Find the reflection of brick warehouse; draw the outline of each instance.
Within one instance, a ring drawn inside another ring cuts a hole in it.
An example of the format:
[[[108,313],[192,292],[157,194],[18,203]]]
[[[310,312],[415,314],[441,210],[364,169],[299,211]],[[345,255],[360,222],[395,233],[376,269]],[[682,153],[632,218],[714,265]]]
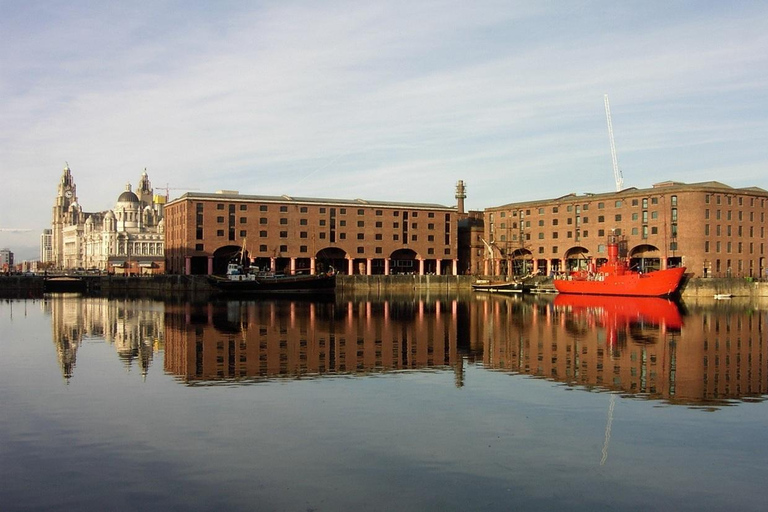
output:
[[[453,366],[457,362],[455,309],[456,303],[420,303],[414,312],[411,302],[402,308],[389,303],[357,303],[323,304],[295,302],[229,303],[228,310],[211,305],[167,307],[165,369],[190,381],[203,380],[290,377],[305,375],[343,374]]]
[[[766,319],[761,313],[755,314],[748,311],[710,310],[695,313],[695,321],[686,322],[685,337],[686,347],[681,340],[679,351],[680,355],[678,366],[680,373],[689,369],[701,376],[693,382],[679,383],[679,387],[685,385],[698,387],[693,391],[709,398],[726,398],[746,396],[753,396],[768,393],[768,342],[765,335]]]
[[[718,182],[687,184],[675,182],[664,182],[647,189],[629,188],[619,192],[580,195],[572,194],[558,198],[509,204],[486,209],[484,237],[493,255],[486,251],[485,273],[498,275],[537,272],[547,274],[586,266],[591,258],[596,263],[606,257],[605,244],[606,236],[614,229],[627,236],[632,264],[642,269],[649,270],[674,266],[686,266],[688,272],[698,277],[705,276],[766,277],[766,228],[768,224],[768,192],[757,187],[733,188]]]
[[[458,182],[456,196],[459,205],[451,207],[434,204],[383,202],[379,201],[241,195],[236,192],[206,193],[188,193],[166,205],[166,257],[169,273],[198,274],[224,273],[228,260],[244,248],[247,258],[253,265],[291,273],[301,271],[314,273],[322,266],[332,265],[339,271],[349,274],[387,275],[399,273],[428,274],[455,274],[459,273],[458,250],[458,223],[464,216],[464,184]]]
[[[670,328],[662,322],[655,323],[649,318],[634,321],[618,320],[607,317],[600,305],[577,311],[547,303],[533,305],[517,301],[490,300],[472,303],[469,322],[475,351],[482,352],[484,365],[490,368],[522,373],[579,386],[598,387],[663,399],[678,403],[699,403],[703,401],[758,396],[768,391],[768,373],[764,368],[768,356],[768,341],[764,337],[762,316],[743,313],[708,311],[687,316],[681,329]]]

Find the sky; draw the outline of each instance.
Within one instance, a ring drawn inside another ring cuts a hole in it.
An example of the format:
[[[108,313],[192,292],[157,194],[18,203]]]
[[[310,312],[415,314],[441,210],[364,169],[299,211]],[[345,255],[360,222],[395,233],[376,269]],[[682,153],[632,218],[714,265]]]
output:
[[[692,182],[717,180],[735,187],[768,187],[768,3],[755,1],[363,1],[161,1],[144,2],[0,0],[0,158],[3,184],[0,188],[0,248],[11,248],[18,260],[38,258],[40,232],[49,226],[58,183],[67,162],[76,183],[79,203],[87,213],[111,209],[128,182],[135,188],[145,168],[154,188],[168,187],[171,199],[189,191],[237,190],[242,194],[279,195],[455,204],[455,182],[466,181],[468,209],[481,209],[513,202],[616,190],[603,96],[609,95],[615,145],[625,187],[644,188],[665,180]]]

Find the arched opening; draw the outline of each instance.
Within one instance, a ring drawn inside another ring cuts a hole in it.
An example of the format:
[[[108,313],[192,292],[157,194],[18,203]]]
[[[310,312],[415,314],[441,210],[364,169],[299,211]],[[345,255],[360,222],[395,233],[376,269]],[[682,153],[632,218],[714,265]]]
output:
[[[630,252],[630,259],[629,263],[632,270],[636,270],[644,273],[661,269],[661,257],[659,249],[655,246],[648,244],[643,244],[633,248]]]
[[[419,267],[415,251],[408,249],[399,249],[391,253],[390,258],[390,274],[419,274]]]
[[[517,249],[512,252],[511,267],[511,275],[516,276],[525,276],[533,273],[533,255],[529,249]]]
[[[343,249],[330,247],[319,250],[316,254],[316,273],[320,273],[328,271],[331,267],[340,273],[348,273],[346,253]]]
[[[251,266],[247,251],[243,254],[243,250],[241,246],[229,245],[217,249],[213,254],[213,274],[221,275],[226,274],[227,266],[230,262],[236,261],[240,263],[245,267]],[[202,273],[207,273],[207,256],[205,259],[205,269]],[[195,263],[193,259],[193,268]],[[197,272],[193,270],[193,274]]]
[[[568,249],[565,254],[566,266],[566,272],[588,271],[591,258],[588,249],[579,246]]]

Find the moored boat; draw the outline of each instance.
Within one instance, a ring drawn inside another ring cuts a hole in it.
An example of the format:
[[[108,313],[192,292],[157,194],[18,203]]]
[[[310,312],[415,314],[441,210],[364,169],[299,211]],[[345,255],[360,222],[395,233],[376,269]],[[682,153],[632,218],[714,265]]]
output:
[[[246,270],[240,264],[230,263],[225,276],[209,275],[209,282],[222,292],[234,294],[283,293],[326,293],[335,291],[336,279],[336,272],[332,269],[322,274],[307,274],[287,275],[266,271]]]
[[[556,277],[553,283],[558,292],[568,294],[613,295],[659,297],[672,295],[678,290],[685,271],[685,267],[679,267],[653,271],[645,273],[630,269],[628,259],[626,255],[626,239],[612,233],[608,238],[607,249],[608,261],[598,268],[582,271],[572,272],[566,276]]]
[[[522,293],[526,291],[526,286],[521,281],[501,281],[477,280],[472,286],[473,291],[504,293]]]

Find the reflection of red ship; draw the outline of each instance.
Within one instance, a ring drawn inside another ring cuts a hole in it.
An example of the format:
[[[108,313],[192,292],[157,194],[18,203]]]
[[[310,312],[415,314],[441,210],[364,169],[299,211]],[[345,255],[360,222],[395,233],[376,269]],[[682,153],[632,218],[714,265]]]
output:
[[[608,326],[639,324],[659,326],[666,329],[679,330],[682,325],[682,317],[677,304],[667,299],[652,297],[601,297],[582,295],[557,295],[554,300],[554,305],[558,307],[569,308],[576,314],[586,314],[593,315],[601,325]]]
[[[642,273],[630,269],[626,255],[626,240],[612,233],[608,238],[607,246],[608,256],[607,262],[598,268],[591,268],[587,271],[581,271],[573,272],[565,278],[557,278],[553,281],[557,292],[571,294],[615,295],[658,297],[671,295],[677,291],[686,268],[680,267]]]

